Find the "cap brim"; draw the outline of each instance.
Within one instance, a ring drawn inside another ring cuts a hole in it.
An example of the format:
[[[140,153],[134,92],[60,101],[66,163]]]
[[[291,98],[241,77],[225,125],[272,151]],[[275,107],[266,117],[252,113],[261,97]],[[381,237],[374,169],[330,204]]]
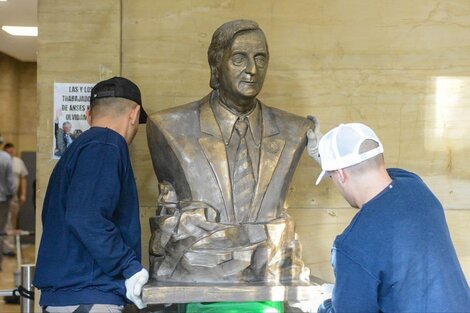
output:
[[[145,124],[147,122],[147,118],[148,116],[146,112],[145,111],[141,105],[140,108],[140,113],[139,120],[139,124]]]
[[[318,177],[316,181],[315,185],[318,185],[325,176],[326,176],[327,172],[328,171],[323,170],[322,171]]]

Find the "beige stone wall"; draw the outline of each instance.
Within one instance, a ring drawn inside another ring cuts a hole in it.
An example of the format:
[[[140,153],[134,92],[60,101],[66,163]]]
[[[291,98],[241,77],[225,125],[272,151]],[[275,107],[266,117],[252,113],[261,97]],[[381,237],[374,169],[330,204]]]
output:
[[[17,139],[18,153],[25,151],[36,151],[37,147],[37,135],[36,137],[37,129],[38,114],[37,91],[37,63],[29,62],[22,62],[20,65],[19,88],[19,104],[17,108],[17,131],[18,129]]]
[[[187,0],[183,1],[122,0],[122,11],[118,0],[77,2],[44,0],[39,2],[39,24],[40,28],[38,70],[39,127],[38,136],[38,199],[41,204],[49,175],[54,164],[50,157],[52,141],[52,82],[91,82],[120,73],[137,82],[142,89],[144,105],[149,113],[200,98],[208,92],[209,72],[206,53],[213,31],[223,22],[238,18],[249,18],[257,20],[267,35],[271,56],[267,79],[260,97],[266,104],[301,115],[313,114],[320,118],[324,132],[341,122],[359,121],[369,124],[383,140],[389,165],[404,167],[421,175],[443,202],[456,248],[467,276],[470,277],[470,240],[466,234],[470,223],[470,206],[467,202],[467,191],[470,186],[470,170],[465,163],[470,145],[466,135],[469,131],[470,49],[470,4],[467,0],[445,1],[421,0],[410,1],[404,0],[272,1],[268,0],[246,1]],[[291,187],[288,201],[291,213],[297,221],[299,235],[304,247],[304,258],[314,274],[330,281],[333,277],[329,261],[331,243],[349,222],[356,211],[349,208],[328,181],[319,187],[312,186],[320,168],[304,155]],[[131,149],[141,201],[144,251],[147,255],[148,217],[153,215],[156,198],[156,183],[146,145],[145,128],[141,129]]]
[[[42,206],[49,177],[56,162],[51,155],[53,140],[53,86],[54,82],[71,83],[79,82],[91,83],[120,74],[120,2],[115,0],[104,0],[96,1],[86,0],[75,2],[65,1],[46,0],[38,2],[38,24],[39,28],[38,49],[38,71],[37,84],[39,109],[38,114],[38,128],[37,133],[38,143],[37,166],[37,188],[36,199],[37,203],[36,218],[36,248],[38,245],[42,231],[41,218]],[[36,312],[40,311],[36,301]]]
[[[36,93],[36,63],[28,62],[22,62],[4,54],[0,53],[0,132],[3,134],[5,142],[12,142],[17,148],[19,154],[23,151],[36,151],[36,114],[37,110]]]
[[[137,80],[142,89],[145,106],[151,112],[186,103],[204,96],[209,90],[209,71],[207,63],[207,50],[213,31],[225,21],[238,18],[255,19],[266,33],[271,55],[267,78],[260,97],[266,104],[304,116],[312,114],[319,118],[324,132],[342,122],[364,122],[374,128],[383,140],[389,166],[400,166],[419,173],[436,193],[444,204],[455,244],[466,273],[470,278],[470,241],[465,232],[470,224],[470,207],[466,191],[470,186],[470,168],[464,163],[470,147],[468,139],[470,114],[469,92],[470,82],[470,32],[465,25],[470,25],[470,3],[464,0],[439,2],[426,0],[408,1],[347,0],[333,1],[137,1],[124,0],[123,5],[123,44],[122,73]],[[312,161],[304,157],[292,183],[288,201],[291,213],[297,221],[298,232],[304,247],[304,258],[313,274],[329,280],[333,279],[329,258],[332,241],[347,225],[356,211],[348,207],[329,181],[316,188],[313,183],[320,170]],[[144,218],[153,215],[156,198],[156,181],[151,172],[151,166],[143,131],[134,145],[133,156]],[[144,230],[144,243],[149,235]]]

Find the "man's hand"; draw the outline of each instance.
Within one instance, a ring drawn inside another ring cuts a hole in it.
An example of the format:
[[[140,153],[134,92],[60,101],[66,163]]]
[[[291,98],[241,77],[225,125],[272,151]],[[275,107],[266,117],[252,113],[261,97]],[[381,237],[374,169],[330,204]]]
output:
[[[311,300],[309,301],[289,302],[288,305],[295,308],[299,309],[305,313],[317,313],[319,306],[326,300],[331,298],[332,288],[333,290],[334,285],[330,284],[322,284],[319,288]]]
[[[318,308],[322,302],[318,301],[298,301],[300,302],[290,303],[289,301],[288,305],[291,307],[296,308],[300,310],[304,313],[316,313],[318,312]]]
[[[307,132],[308,141],[307,146],[307,152],[310,157],[311,157],[320,164],[321,164],[320,155],[319,157],[318,150],[318,145],[322,135],[320,131],[320,123],[316,117],[310,115],[306,117],[312,121],[313,121],[315,125],[315,129],[309,129]]]
[[[129,278],[125,280],[126,293],[126,297],[136,305],[140,309],[146,308],[146,304],[144,304],[141,297],[142,289],[143,285],[148,282],[149,275],[146,269],[144,268]]]

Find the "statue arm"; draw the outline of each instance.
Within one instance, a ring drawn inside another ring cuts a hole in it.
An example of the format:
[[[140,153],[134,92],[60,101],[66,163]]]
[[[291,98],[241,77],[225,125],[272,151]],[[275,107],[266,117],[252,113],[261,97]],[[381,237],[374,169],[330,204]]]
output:
[[[159,183],[165,183],[170,184],[179,200],[188,200],[192,198],[191,194],[191,190],[183,168],[177,154],[177,149],[174,148],[174,140],[171,134],[172,126],[163,125],[161,121],[165,117],[153,116],[148,118],[147,127],[147,133],[148,145],[152,159],[153,167]]]

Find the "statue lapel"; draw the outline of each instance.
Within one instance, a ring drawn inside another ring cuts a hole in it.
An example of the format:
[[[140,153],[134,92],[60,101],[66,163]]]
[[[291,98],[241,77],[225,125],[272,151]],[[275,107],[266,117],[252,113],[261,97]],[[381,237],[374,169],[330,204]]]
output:
[[[263,134],[261,146],[261,150],[259,164],[258,180],[252,202],[252,212],[249,220],[252,222],[256,221],[261,207],[262,202],[273,175],[276,168],[285,145],[285,140],[276,137],[279,133],[279,129],[270,108],[269,108],[261,104],[263,120]]]
[[[199,143],[212,169],[220,191],[224,200],[225,206],[225,212],[221,212],[221,221],[230,223],[235,221],[233,209],[231,186],[228,161],[226,155],[226,149],[217,123],[209,104],[209,96],[205,102],[201,104],[199,113],[200,121],[200,127],[201,135],[199,139]],[[200,183],[204,184],[207,182],[202,182]]]

